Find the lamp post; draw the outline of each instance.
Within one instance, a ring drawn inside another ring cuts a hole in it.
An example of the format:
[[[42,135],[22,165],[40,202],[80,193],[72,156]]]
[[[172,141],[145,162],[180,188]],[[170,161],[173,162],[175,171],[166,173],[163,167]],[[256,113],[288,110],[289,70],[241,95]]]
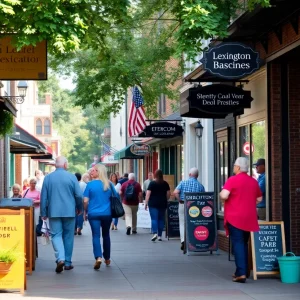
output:
[[[199,119],[195,128],[196,136],[198,137],[199,141],[202,136],[204,127],[202,125]]]
[[[28,86],[27,82],[25,81],[19,81],[18,86],[17,84],[18,92],[19,96],[3,96],[3,98],[5,98],[15,103],[16,104],[22,104],[24,102]]]

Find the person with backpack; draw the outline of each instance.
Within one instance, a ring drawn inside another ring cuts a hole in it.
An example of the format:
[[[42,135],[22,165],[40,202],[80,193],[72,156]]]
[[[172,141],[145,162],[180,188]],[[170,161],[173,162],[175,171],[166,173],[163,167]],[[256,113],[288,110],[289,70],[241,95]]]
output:
[[[130,235],[132,229],[132,234],[136,234],[137,232],[136,228],[137,224],[137,214],[139,202],[142,202],[142,191],[141,187],[139,183],[135,181],[135,174],[131,172],[128,176],[128,181],[122,184],[120,191],[120,196],[121,196],[124,209],[125,213],[126,233],[128,235]]]

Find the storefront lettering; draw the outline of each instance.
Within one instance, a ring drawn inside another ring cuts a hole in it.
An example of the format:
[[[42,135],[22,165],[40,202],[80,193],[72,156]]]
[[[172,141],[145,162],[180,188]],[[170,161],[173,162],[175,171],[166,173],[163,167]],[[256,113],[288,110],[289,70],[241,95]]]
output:
[[[176,128],[174,127],[152,127],[152,131],[155,131],[153,132],[158,131],[176,131]]]

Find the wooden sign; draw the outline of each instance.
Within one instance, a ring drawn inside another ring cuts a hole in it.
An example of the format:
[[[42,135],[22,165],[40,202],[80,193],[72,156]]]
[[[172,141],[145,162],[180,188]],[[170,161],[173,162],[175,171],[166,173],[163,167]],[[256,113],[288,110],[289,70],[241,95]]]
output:
[[[216,218],[214,200],[214,192],[204,192],[202,193],[185,193],[185,221],[186,243],[186,248],[188,253],[191,252],[217,251],[217,237]]]
[[[252,252],[253,272],[253,276],[254,280],[257,280],[257,275],[279,274],[279,266],[278,262],[277,257],[283,256],[286,252],[285,242],[284,223],[282,222],[259,222],[260,231],[256,232],[251,232],[251,248]]]
[[[0,217],[0,290],[10,289],[19,289],[22,293],[26,287],[25,258],[25,213],[23,209],[19,210],[20,215],[9,215],[1,214]]]

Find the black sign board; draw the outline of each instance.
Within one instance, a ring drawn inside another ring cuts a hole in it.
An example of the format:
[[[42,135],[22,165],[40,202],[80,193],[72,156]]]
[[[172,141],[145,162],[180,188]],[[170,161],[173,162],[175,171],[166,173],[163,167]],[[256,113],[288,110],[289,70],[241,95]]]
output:
[[[251,243],[253,267],[253,277],[256,281],[257,277],[257,273],[259,275],[279,274],[279,267],[277,257],[283,256],[286,252],[285,247],[285,243],[284,226],[283,222],[263,222],[259,224],[260,230],[257,232],[251,232]]]
[[[139,134],[139,137],[146,137],[165,138],[172,138],[176,136],[182,136],[183,129],[182,126],[168,122],[156,122],[158,123],[151,124],[144,129],[144,131]]]
[[[240,43],[223,43],[219,45],[211,48],[206,52],[203,53],[203,57],[201,60],[204,66],[204,69],[208,70],[211,74],[228,79],[237,79],[250,74],[251,74],[260,68],[260,62],[259,53],[255,51],[250,47]]]
[[[215,209],[214,192],[206,192],[202,193],[185,193],[185,220],[186,242],[186,246],[187,252],[213,251],[217,251],[217,239],[216,218]]]
[[[236,114],[243,113],[243,108],[251,108],[251,102],[253,99],[250,91],[246,91],[241,88],[233,86],[221,84],[216,84],[214,85],[209,85],[201,87],[189,89],[189,95],[187,99],[189,102],[189,110],[192,111],[196,109],[198,112],[198,117],[215,118],[224,118],[227,114],[232,113]]]
[[[179,223],[179,216],[178,212],[179,202],[177,201],[169,201],[167,207],[167,232],[168,239],[173,238],[180,238]]]

